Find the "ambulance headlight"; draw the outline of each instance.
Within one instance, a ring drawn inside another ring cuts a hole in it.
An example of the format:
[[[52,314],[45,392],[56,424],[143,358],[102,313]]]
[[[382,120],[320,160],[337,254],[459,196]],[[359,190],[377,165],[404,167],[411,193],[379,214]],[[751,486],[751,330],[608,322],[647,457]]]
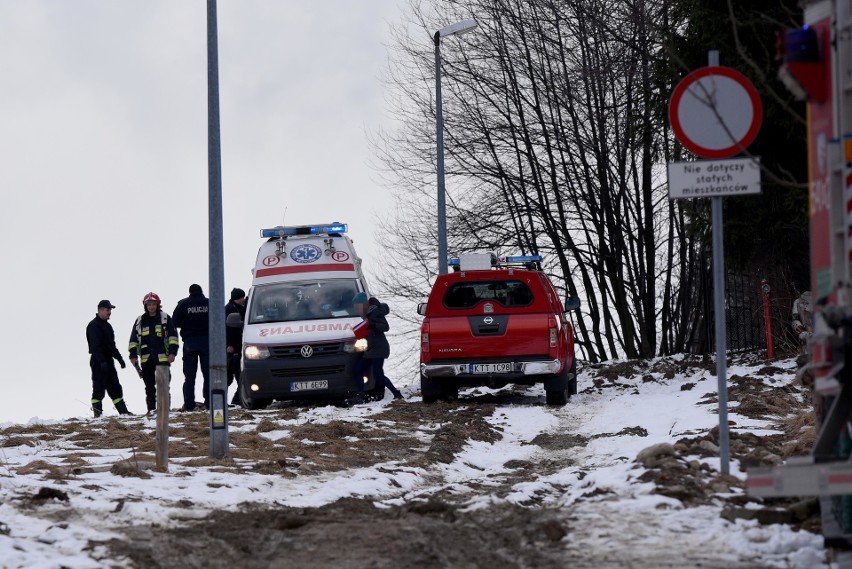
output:
[[[368,345],[366,339],[362,338],[354,341],[345,342],[343,346],[344,352],[348,353],[359,352],[363,352],[367,350]]]
[[[244,354],[245,359],[250,360],[254,360],[265,359],[270,356],[269,350],[264,346],[249,345],[245,347]]]

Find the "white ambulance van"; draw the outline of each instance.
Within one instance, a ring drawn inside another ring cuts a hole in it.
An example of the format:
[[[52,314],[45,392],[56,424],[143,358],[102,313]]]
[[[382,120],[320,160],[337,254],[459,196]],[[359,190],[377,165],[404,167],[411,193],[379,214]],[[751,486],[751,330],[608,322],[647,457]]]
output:
[[[247,302],[243,334],[241,393],[243,404],[250,409],[266,408],[273,400],[341,400],[357,391],[352,367],[366,348],[366,340],[356,340],[352,328],[362,321],[351,301],[358,292],[368,292],[361,265],[350,238],[345,235],[348,226],[339,222],[321,225],[283,226],[262,230],[260,236],[267,239],[259,249]],[[375,388],[373,378],[366,378],[365,390],[369,395]],[[239,325],[239,315],[231,314],[228,321],[228,326]]]

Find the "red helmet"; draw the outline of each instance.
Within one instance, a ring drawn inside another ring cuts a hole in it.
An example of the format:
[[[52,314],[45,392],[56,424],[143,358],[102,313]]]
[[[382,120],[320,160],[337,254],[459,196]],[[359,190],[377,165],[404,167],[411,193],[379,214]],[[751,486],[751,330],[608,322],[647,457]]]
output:
[[[144,305],[149,302],[152,301],[156,302],[158,307],[161,305],[161,301],[159,296],[156,293],[150,292],[143,297],[143,305]]]

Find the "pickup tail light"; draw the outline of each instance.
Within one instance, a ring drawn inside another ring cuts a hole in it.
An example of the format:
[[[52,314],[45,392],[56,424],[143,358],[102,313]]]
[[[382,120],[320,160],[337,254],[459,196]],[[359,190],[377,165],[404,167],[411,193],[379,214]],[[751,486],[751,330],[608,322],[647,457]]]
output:
[[[552,351],[555,351],[558,346],[558,330],[556,318],[550,315],[548,318],[549,342],[549,347],[551,351],[551,355],[554,355]]]
[[[421,329],[421,361],[428,363],[431,359],[430,354],[429,331],[429,326],[428,322],[423,322]]]

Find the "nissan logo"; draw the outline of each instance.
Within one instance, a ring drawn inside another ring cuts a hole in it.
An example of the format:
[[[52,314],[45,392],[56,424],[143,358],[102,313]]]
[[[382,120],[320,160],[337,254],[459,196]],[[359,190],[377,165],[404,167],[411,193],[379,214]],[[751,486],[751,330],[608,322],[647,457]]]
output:
[[[493,322],[493,318],[490,316],[483,318],[483,322],[486,324],[492,324]]]
[[[302,345],[300,352],[302,356],[302,357],[307,358],[311,357],[313,353],[313,348],[309,345],[304,345],[303,347]]]

